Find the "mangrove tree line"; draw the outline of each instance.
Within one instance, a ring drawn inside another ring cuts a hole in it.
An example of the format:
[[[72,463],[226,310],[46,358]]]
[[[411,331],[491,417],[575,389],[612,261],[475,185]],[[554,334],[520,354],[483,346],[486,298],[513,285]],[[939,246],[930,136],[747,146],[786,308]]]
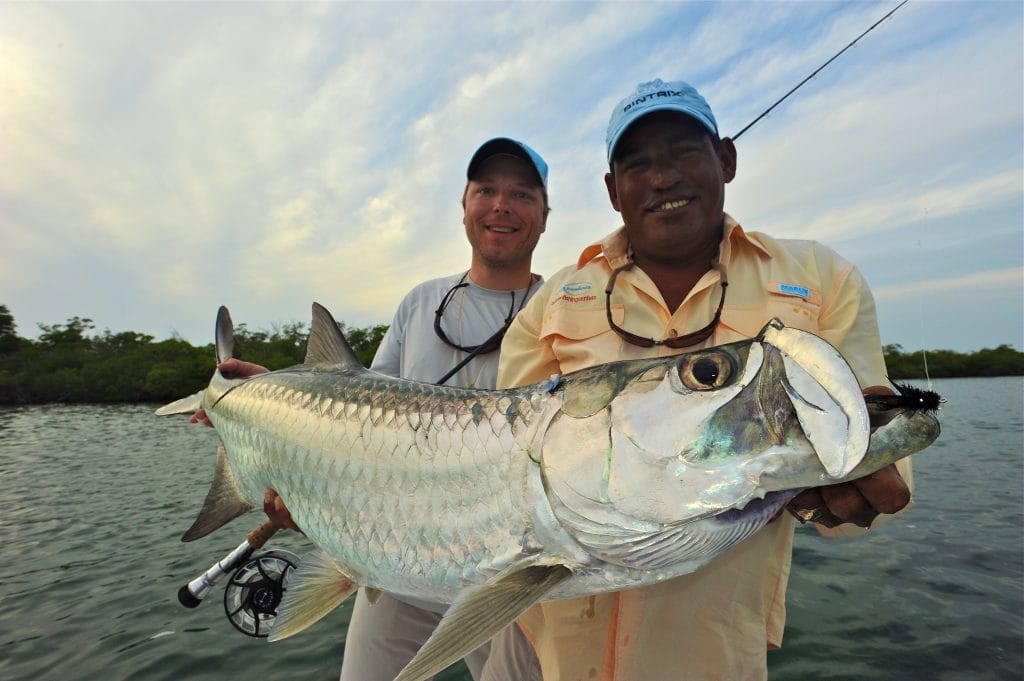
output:
[[[179,337],[156,341],[153,336],[129,331],[96,333],[93,320],[75,316],[63,323],[40,326],[40,334],[35,340],[18,337],[14,317],[5,305],[0,305],[0,405],[44,403],[165,403],[197,391],[207,384],[215,365],[213,344],[195,347]],[[900,344],[883,347],[889,376],[894,380],[925,377],[925,369],[932,378],[1024,375],[1024,354],[1007,344],[966,354],[943,350],[905,352]],[[235,356],[274,369],[301,363],[306,352],[306,324],[294,323],[254,332],[241,323],[235,327]],[[388,326],[382,324],[364,328],[341,326],[361,362],[368,366]]]

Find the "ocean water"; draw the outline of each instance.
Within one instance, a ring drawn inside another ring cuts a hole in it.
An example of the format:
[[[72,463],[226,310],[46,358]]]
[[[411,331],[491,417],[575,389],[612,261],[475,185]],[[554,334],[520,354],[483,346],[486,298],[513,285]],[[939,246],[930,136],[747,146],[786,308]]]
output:
[[[216,433],[175,418],[155,418],[151,406],[50,406],[0,409],[0,680],[88,680],[337,679],[350,606],[346,603],[308,631],[275,645],[240,635],[226,619],[219,586],[198,609],[186,610],[177,603],[176,590],[226,553],[262,520],[255,512],[202,540],[184,545],[178,539],[201,505],[212,474]],[[825,540],[808,527],[798,530],[784,646],[768,655],[772,680],[999,680],[1024,679],[1024,379],[941,379],[932,386],[947,399],[940,416],[944,431],[938,442],[915,459],[915,507],[900,518],[854,540]],[[302,537],[281,533],[267,547],[303,554],[311,547]],[[449,681],[469,678],[458,668],[437,677]]]

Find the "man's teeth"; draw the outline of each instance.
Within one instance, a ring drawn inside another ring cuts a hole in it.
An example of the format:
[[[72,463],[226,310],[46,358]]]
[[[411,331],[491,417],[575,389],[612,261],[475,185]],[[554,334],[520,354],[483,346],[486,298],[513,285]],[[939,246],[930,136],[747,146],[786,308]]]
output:
[[[689,204],[691,200],[687,199],[685,200],[680,200],[668,202],[660,205],[655,208],[656,211],[665,211],[672,210],[683,207]]]
[[[509,227],[489,226],[489,230],[501,233],[511,233],[515,231],[515,229]]]

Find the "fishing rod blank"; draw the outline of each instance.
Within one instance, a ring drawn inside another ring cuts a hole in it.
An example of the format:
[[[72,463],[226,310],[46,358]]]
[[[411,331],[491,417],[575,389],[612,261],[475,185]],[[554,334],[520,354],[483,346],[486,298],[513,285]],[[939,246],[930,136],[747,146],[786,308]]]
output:
[[[249,533],[244,541],[226,556],[211,567],[201,575],[181,587],[178,592],[178,601],[187,608],[196,608],[216,585],[225,577],[234,571],[252,555],[253,551],[261,547],[280,528],[269,520]]]
[[[798,89],[815,76],[832,62],[856,43],[868,33],[888,18],[910,0],[903,0],[902,2],[858,36],[845,47],[828,60],[809,75],[758,116],[751,122],[736,134],[730,138],[734,141],[750,128],[763,118]]]

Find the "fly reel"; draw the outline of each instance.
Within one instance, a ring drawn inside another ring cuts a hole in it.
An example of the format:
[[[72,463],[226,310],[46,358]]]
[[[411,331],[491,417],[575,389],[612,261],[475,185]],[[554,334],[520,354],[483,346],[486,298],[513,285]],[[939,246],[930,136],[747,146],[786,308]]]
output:
[[[244,634],[258,638],[266,638],[270,632],[277,615],[277,610],[285,590],[287,581],[299,562],[299,557],[287,551],[273,550],[247,560],[233,573],[225,588],[224,597],[225,613],[234,627]]]

